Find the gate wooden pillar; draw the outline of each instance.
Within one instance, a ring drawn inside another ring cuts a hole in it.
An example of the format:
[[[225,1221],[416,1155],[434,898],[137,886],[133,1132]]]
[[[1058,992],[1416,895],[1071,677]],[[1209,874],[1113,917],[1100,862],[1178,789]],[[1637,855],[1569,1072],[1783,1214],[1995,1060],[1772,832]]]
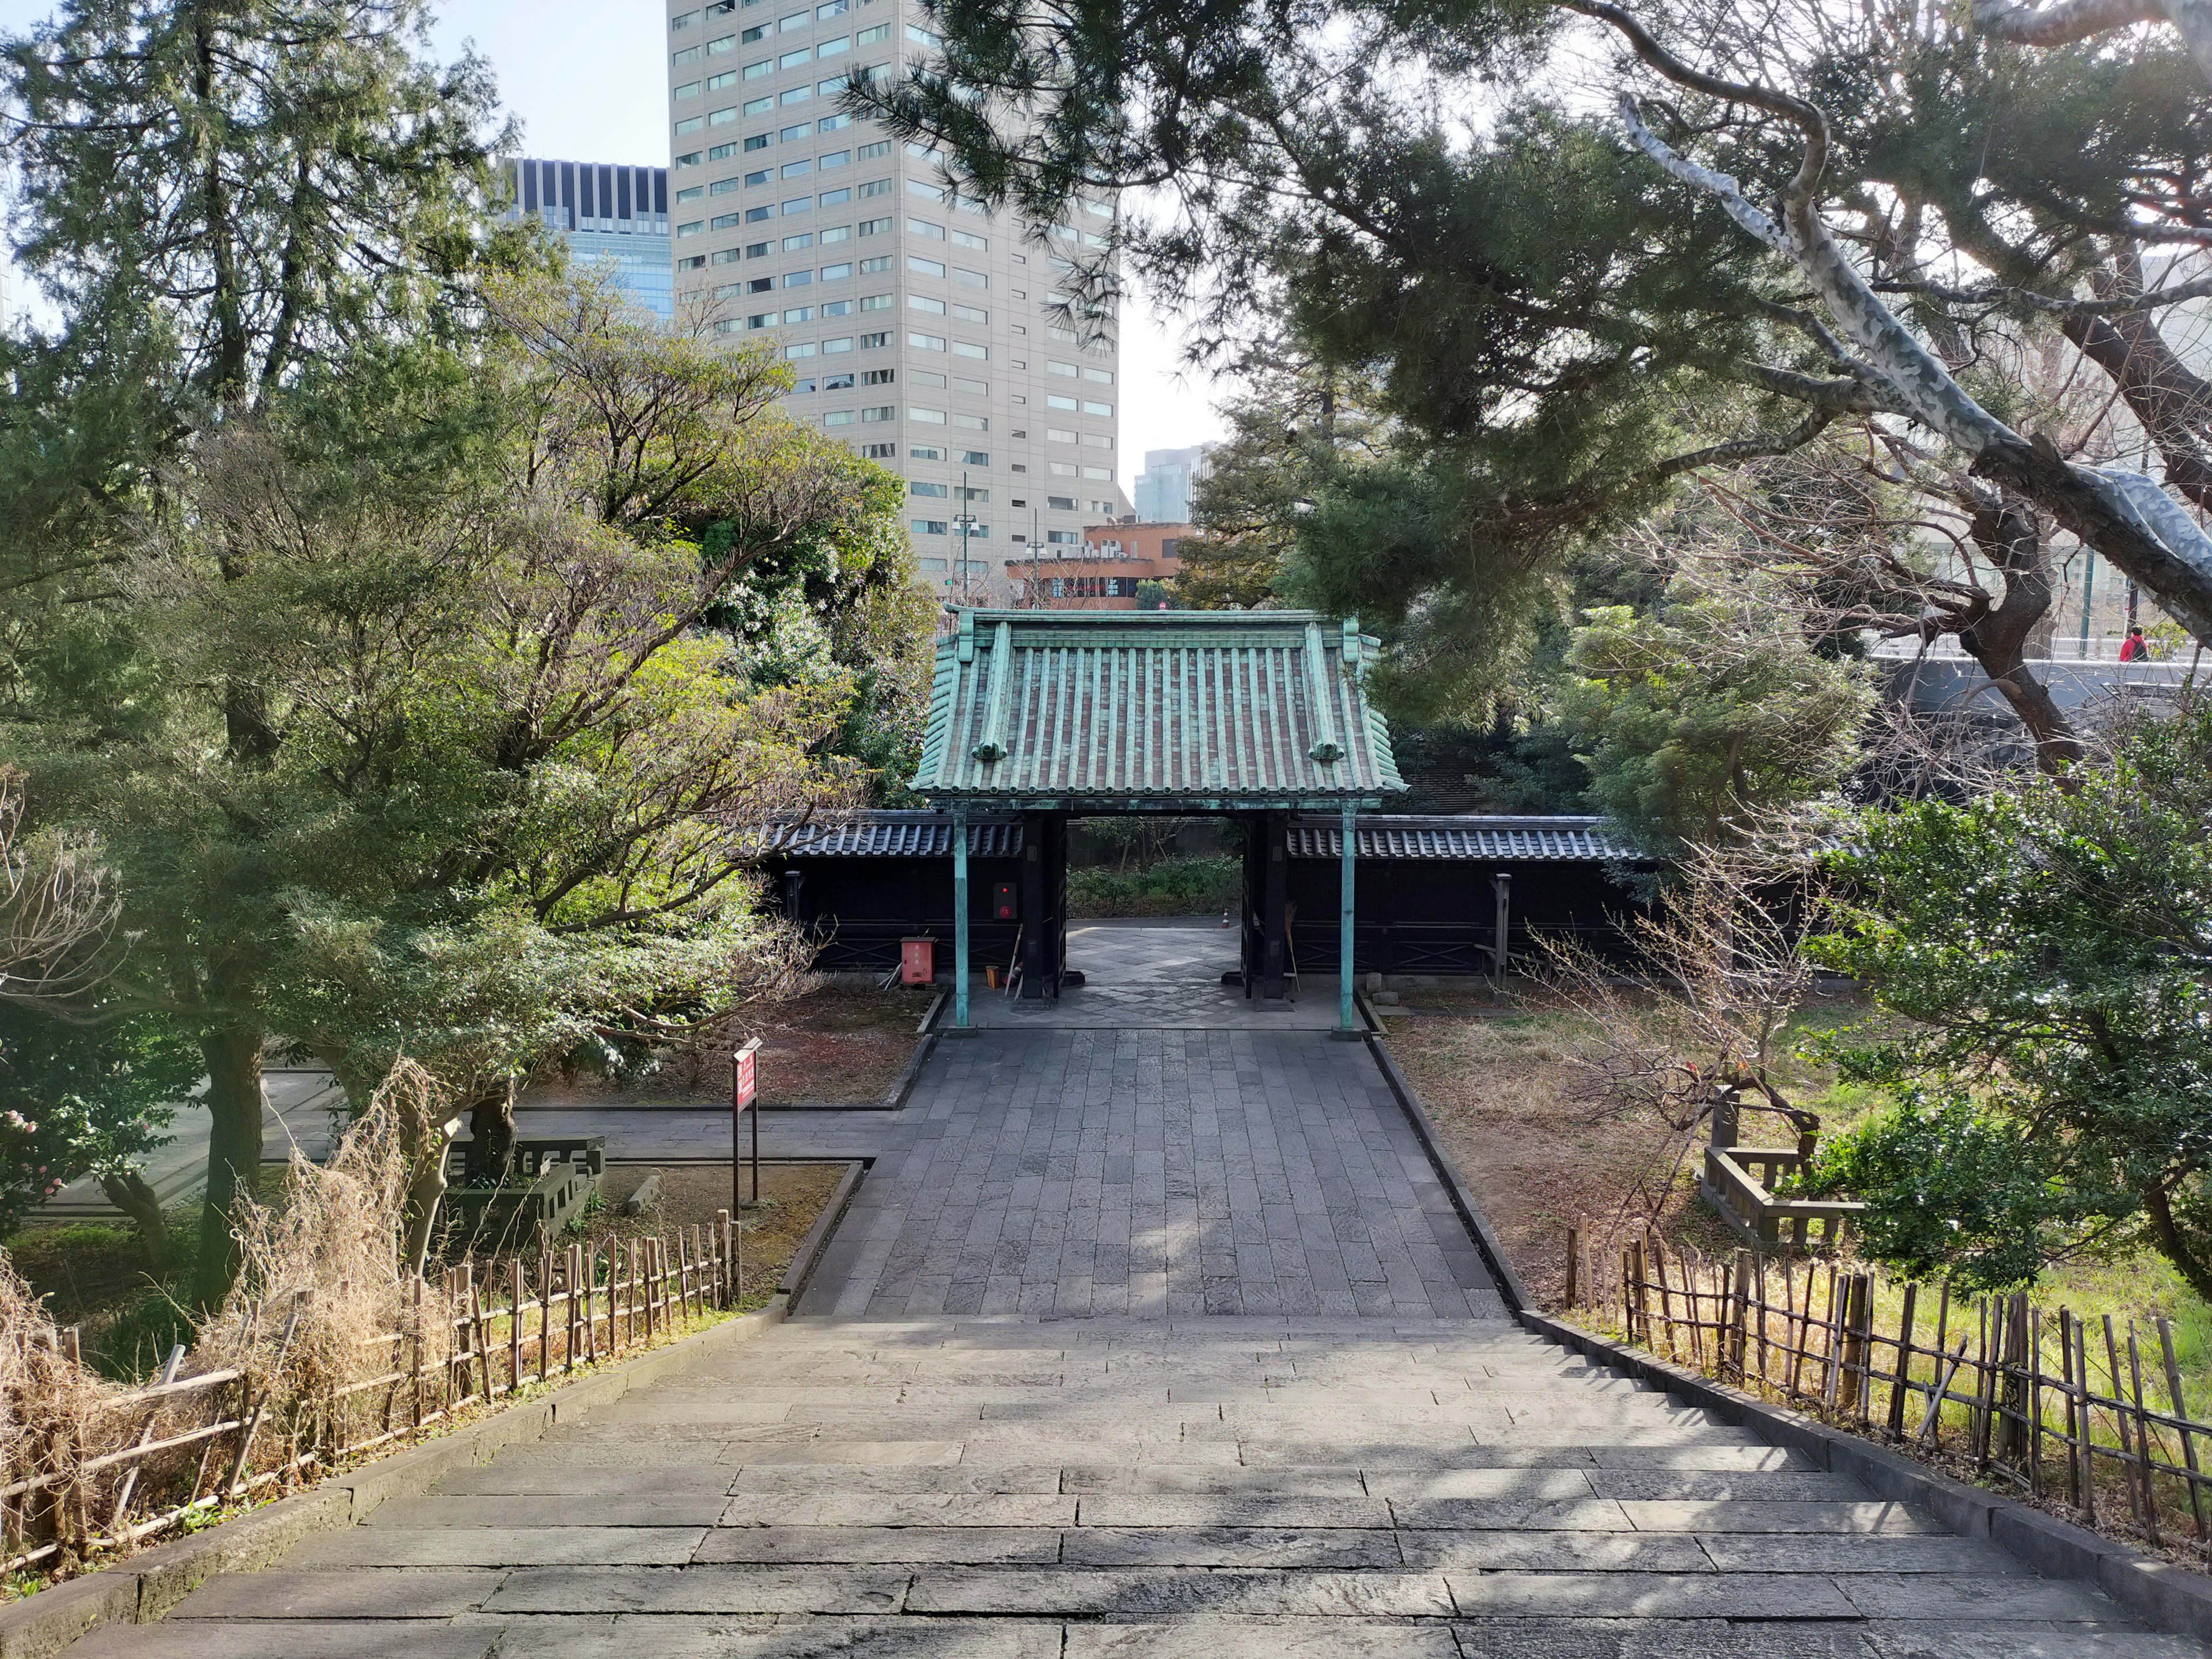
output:
[[[967,805],[964,800],[956,800],[952,812],[953,890],[955,956],[954,1028],[965,1030],[969,1025],[970,935]]]
[[[1285,924],[1288,814],[1281,811],[1268,811],[1261,816],[1264,834],[1261,858],[1261,988],[1263,998],[1279,1000],[1285,994]]]
[[[1024,1000],[1042,1000],[1056,993],[1056,921],[1049,902],[1051,849],[1049,843],[1051,814],[1030,811],[1022,816],[1023,842],[1020,885],[1020,998]]]
[[[1341,807],[1340,891],[1340,1033],[1348,1035],[1354,1032],[1353,996],[1355,927],[1355,877],[1357,833],[1357,802],[1346,801]]]

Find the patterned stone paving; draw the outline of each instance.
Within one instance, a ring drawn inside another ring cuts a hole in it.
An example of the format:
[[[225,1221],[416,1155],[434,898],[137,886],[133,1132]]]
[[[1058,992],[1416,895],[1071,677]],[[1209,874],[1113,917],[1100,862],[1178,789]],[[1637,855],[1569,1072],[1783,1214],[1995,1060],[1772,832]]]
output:
[[[1100,1314],[1504,1316],[1504,1308],[1447,1194],[1366,1048],[1312,1032],[1126,1030],[994,1032],[941,1040],[804,1298],[803,1311],[877,1316],[1015,1312],[1061,1317]]]

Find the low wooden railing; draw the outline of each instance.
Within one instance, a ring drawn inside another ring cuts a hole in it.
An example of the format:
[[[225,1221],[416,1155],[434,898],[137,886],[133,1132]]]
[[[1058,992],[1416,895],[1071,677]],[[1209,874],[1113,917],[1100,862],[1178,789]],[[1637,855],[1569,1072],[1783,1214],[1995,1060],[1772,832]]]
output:
[[[1771,1249],[1785,1244],[1799,1249],[1840,1248],[1865,1206],[1851,1200],[1778,1199],[1771,1194],[1771,1186],[1805,1161],[1794,1149],[1708,1146],[1699,1191],[1747,1244]]]
[[[358,1339],[365,1374],[325,1390],[280,1423],[272,1414],[293,1337],[315,1293],[304,1290],[264,1303],[254,1317],[283,1320],[270,1374],[260,1379],[227,1367],[180,1377],[185,1350],[173,1350],[156,1384],[125,1390],[76,1389],[78,1408],[46,1424],[31,1401],[20,1401],[15,1421],[34,1427],[0,1483],[0,1571],[43,1571],[141,1541],[207,1512],[320,1472],[592,1362],[665,1341],[742,1299],[744,1273],[740,1234],[723,1211],[714,1225],[641,1239],[581,1242],[488,1262],[465,1260],[432,1285],[416,1280],[404,1295],[399,1328]],[[70,1328],[40,1361],[82,1373],[76,1331]]]
[[[2095,1319],[2031,1306],[2027,1294],[1956,1297],[1949,1285],[1893,1284],[1874,1273],[1743,1249],[1720,1262],[1668,1256],[1656,1238],[1633,1240],[1599,1273],[1587,1259],[1581,1229],[1569,1229],[1568,1309],[1668,1358],[1845,1427],[1957,1459],[1972,1473],[2017,1488],[2033,1501],[2066,1504],[2086,1522],[2163,1542],[2178,1526],[2194,1532],[2200,1560],[2212,1558],[2212,1498],[2199,1458],[2212,1423],[2190,1416],[2168,1320]]]

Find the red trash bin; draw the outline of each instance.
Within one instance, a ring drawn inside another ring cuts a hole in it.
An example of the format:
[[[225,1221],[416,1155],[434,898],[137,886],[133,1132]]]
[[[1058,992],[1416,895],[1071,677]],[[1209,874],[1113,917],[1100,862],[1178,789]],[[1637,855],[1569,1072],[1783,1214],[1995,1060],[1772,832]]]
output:
[[[901,984],[907,986],[921,986],[934,983],[933,954],[934,939],[926,937],[902,939]]]

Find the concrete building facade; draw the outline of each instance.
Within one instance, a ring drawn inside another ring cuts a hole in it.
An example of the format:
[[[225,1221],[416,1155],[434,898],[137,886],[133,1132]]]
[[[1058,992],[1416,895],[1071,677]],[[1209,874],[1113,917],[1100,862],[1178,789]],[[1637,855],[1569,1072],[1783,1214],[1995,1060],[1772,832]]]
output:
[[[1193,497],[1196,485],[1206,474],[1209,447],[1200,446],[1182,448],[1146,451],[1144,470],[1136,476],[1132,494],[1135,514],[1141,522],[1161,524],[1188,524],[1193,517]]]
[[[854,70],[887,78],[940,45],[920,13],[899,1],[672,0],[668,9],[672,276],[678,305],[695,301],[716,307],[716,331],[741,340],[770,342],[794,369],[788,411],[896,470],[907,481],[909,526],[925,584],[951,600],[987,603],[1005,597],[1002,572],[1010,550],[1079,549],[1083,525],[1127,511],[1115,479],[1120,395],[1115,319],[1087,345],[1066,324],[1060,284],[1075,259],[1106,249],[1114,211],[1107,201],[1089,201],[1043,235],[946,191],[936,155],[842,112],[840,98]]]
[[[665,322],[673,319],[673,291],[670,268],[669,173],[665,167],[620,166],[519,157],[504,164],[510,196],[507,218],[535,217],[565,239],[576,265],[606,269],[632,301]]]
[[[1166,582],[1180,571],[1180,546],[1194,534],[1188,523],[1143,523],[1126,520],[1086,527],[1078,556],[1053,558],[1037,556],[1007,560],[1006,566],[1009,597],[1014,604],[1046,608],[1093,610],[1135,610],[1146,600],[1141,585]]]

